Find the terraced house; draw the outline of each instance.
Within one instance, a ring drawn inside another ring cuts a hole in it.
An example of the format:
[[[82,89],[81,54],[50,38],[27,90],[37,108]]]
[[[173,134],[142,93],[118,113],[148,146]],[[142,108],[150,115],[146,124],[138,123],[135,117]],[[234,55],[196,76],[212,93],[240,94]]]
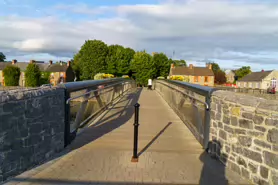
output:
[[[190,63],[189,67],[181,66],[176,66],[173,64],[172,63],[170,70],[169,76],[182,76],[186,79],[187,79],[186,81],[190,83],[197,84],[205,86],[214,86],[214,74],[212,70],[212,65],[208,63],[206,67],[196,67],[191,64]]]
[[[14,65],[20,68],[21,72],[19,84],[21,86],[25,86],[25,72],[27,67],[29,63],[36,63],[39,67],[44,76],[45,74],[49,75],[50,83],[54,85],[61,83],[69,82],[74,81],[74,74],[70,61],[67,64],[63,63],[54,63],[50,60],[49,63],[40,62],[32,60],[28,63],[29,62],[17,62],[17,60],[13,60],[12,62],[0,62],[0,82],[3,87],[4,85],[4,78],[3,71],[6,66],[10,65]]]

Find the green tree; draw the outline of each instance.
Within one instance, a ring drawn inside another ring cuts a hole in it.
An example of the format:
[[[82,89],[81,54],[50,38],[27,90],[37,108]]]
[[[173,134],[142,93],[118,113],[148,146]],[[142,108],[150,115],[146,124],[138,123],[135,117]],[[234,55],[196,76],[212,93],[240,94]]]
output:
[[[17,86],[19,85],[20,73],[20,68],[17,67],[12,65],[9,65],[5,67],[3,71],[5,85],[8,86]]]
[[[34,63],[29,63],[27,67],[25,72],[26,86],[29,87],[36,87],[40,85],[41,79],[41,72],[39,68],[39,66]]]
[[[236,71],[236,75],[238,78],[238,80],[242,79],[243,77],[251,73],[252,71],[251,72],[251,67],[249,66],[244,66],[242,67]]]
[[[72,68],[75,74],[75,76],[78,82],[79,81],[81,80],[81,74],[80,70],[81,72],[80,66],[80,62],[79,64],[81,54],[80,53],[76,53],[78,54],[75,54],[73,59],[72,62]]]
[[[133,59],[135,52],[133,49],[129,48],[124,48],[124,50],[121,50],[122,55],[120,56],[122,56],[120,60],[118,61],[117,62],[117,71],[119,76],[126,75],[128,75],[131,71],[130,66],[131,62]]]
[[[117,65],[118,61],[120,61],[123,57],[124,51],[124,47],[119,45],[112,45],[108,46],[108,53],[106,58],[107,66],[107,71],[106,71],[107,73],[117,75]]]
[[[156,53],[155,55],[154,53],[152,60],[153,58],[154,70],[155,74],[155,78],[159,77],[160,76],[164,77],[166,78],[169,74],[170,67],[171,65],[170,61],[167,56],[163,53]]]
[[[222,70],[218,70],[215,74],[215,83],[219,84],[223,84],[227,82],[225,81],[227,81],[225,72]]]
[[[107,68],[106,58],[108,53],[108,49],[107,45],[103,42],[99,40],[87,40],[76,55],[75,59],[77,59],[78,66],[80,70],[80,79],[82,80],[86,80],[93,79],[94,76],[98,73],[106,72]]]
[[[50,82],[50,76],[51,72],[41,72],[40,85],[47,84],[51,83]]]
[[[131,68],[132,70],[135,74],[136,81],[141,85],[147,85],[147,82],[149,78],[152,78],[152,80],[155,76],[155,68],[151,55],[147,53],[144,51],[140,52],[136,52],[133,59],[131,63]]]
[[[215,74],[220,70],[221,70],[219,65],[217,63],[213,62],[208,62],[207,65],[211,64],[212,66],[212,70],[214,73]]]
[[[6,58],[6,57],[1,51],[0,53],[0,62],[4,62]]]
[[[175,65],[176,66],[185,66],[186,68],[187,64],[185,60],[173,60],[173,62]]]

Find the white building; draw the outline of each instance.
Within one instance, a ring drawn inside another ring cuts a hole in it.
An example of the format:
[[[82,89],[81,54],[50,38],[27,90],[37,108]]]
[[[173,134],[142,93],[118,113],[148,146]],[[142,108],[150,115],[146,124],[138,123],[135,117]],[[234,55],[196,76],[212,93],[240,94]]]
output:
[[[247,75],[240,80],[237,81],[237,86],[241,88],[262,89],[267,89],[270,87],[275,87],[277,91],[278,89],[278,72],[277,70],[267,71],[263,71],[263,70],[259,72],[254,72]]]

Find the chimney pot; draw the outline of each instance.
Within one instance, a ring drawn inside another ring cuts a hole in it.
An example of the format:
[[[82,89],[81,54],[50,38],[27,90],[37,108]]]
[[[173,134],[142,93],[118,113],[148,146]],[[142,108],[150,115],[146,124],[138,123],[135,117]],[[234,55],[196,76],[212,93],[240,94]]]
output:
[[[36,62],[34,60],[30,60],[31,65],[32,64]]]
[[[68,61],[67,64],[67,66],[70,66],[71,65],[71,61]]]
[[[51,61],[50,59],[49,64],[52,65],[53,63],[52,59]]]
[[[264,72],[264,69],[262,69],[262,72]]]
[[[193,64],[190,64],[189,67],[191,69],[193,69]]]

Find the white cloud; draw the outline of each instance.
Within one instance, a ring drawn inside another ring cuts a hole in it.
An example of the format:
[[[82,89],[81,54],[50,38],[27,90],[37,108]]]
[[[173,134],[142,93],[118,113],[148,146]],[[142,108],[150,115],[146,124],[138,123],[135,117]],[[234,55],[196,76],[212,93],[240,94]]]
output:
[[[0,48],[8,49],[13,51],[14,55],[18,52],[22,52],[47,53],[51,55],[57,55],[69,57],[69,53],[76,52],[86,39],[100,39],[109,44],[120,44],[140,50],[146,48],[149,52],[156,51],[161,51],[171,55],[174,49],[177,57],[182,57],[187,60],[193,60],[212,59],[218,61],[225,66],[236,66],[235,62],[241,65],[252,65],[256,69],[260,69],[259,64],[273,68],[278,62],[277,56],[275,52],[278,47],[278,5],[274,4],[252,3],[254,4],[238,3],[233,3],[229,1],[211,0],[194,0],[189,1],[169,1],[156,5],[124,5],[112,7],[90,7],[84,4],[70,5],[60,5],[54,8],[66,11],[72,11],[68,13],[94,15],[108,13],[115,15],[113,18],[95,18],[76,21],[72,14],[71,21],[60,19],[56,16],[42,18],[38,18],[11,16],[7,16],[0,19]],[[265,52],[265,55],[256,54]]]

